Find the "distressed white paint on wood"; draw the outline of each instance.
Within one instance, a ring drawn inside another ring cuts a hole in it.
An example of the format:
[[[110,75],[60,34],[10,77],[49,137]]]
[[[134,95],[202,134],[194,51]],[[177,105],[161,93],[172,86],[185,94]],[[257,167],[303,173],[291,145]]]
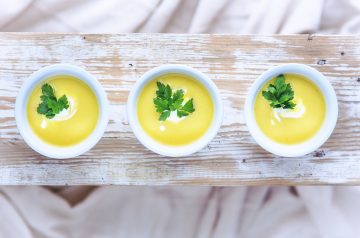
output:
[[[279,184],[360,184],[360,36],[314,36],[310,35],[276,36],[197,35],[130,34],[110,35],[46,34],[24,33],[0,33],[0,184],[46,184],[50,185],[93,184],[137,184],[154,185],[177,184],[210,185]],[[13,116],[15,99],[20,87],[30,74],[40,68],[55,63],[70,63],[84,68],[100,80],[106,91],[111,104],[110,113],[110,121],[103,139],[94,149],[80,157],[66,160],[55,160],[42,157],[28,148],[18,133]],[[159,156],[145,149],[135,138],[131,131],[126,118],[125,105],[129,91],[136,80],[147,70],[166,63],[186,64],[205,73],[217,84],[224,100],[225,117],[220,132],[212,142],[200,152],[185,158],[167,158]],[[271,67],[288,62],[304,63],[314,67],[326,75],[334,87],[338,96],[340,113],[337,127],[329,141],[316,152],[300,158],[283,158],[274,156],[261,149],[250,136],[245,125],[243,113],[244,100],[248,89],[259,74]]]

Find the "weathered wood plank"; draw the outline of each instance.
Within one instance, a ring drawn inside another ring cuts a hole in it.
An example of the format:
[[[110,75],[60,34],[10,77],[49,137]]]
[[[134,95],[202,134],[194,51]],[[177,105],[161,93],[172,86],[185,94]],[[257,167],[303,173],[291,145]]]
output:
[[[0,33],[0,184],[46,184],[50,185],[83,184],[138,184],[153,185],[176,184],[211,185],[279,184],[360,184],[360,36],[312,36],[306,35],[276,36],[197,35],[129,34],[112,35],[74,34]],[[18,133],[13,116],[15,98],[21,85],[31,73],[44,66],[60,62],[74,64],[84,68],[98,78],[104,86],[111,104],[110,121],[104,137],[96,147],[85,155],[73,159],[61,160],[48,159],[40,156],[28,148]],[[219,88],[223,98],[225,116],[222,127],[217,137],[202,151],[186,158],[169,158],[161,157],[145,149],[136,139],[132,133],[126,118],[125,105],[129,90],[137,79],[147,70],[166,63],[186,64],[203,72],[213,79]],[[264,71],[273,66],[290,62],[303,63],[314,67],[323,73],[330,80],[338,95],[340,115],[336,129],[329,141],[320,149],[314,153],[300,158],[283,158],[274,156],[261,149],[251,138],[245,125],[243,113],[244,100],[248,89],[254,80]]]

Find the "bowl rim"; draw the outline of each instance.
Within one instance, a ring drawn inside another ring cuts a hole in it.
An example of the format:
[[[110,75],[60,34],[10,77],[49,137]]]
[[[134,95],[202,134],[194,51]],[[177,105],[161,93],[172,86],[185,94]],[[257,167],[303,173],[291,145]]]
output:
[[[55,64],[43,67],[31,74],[24,82],[17,96],[15,106],[15,118],[18,130],[23,138],[27,145],[40,154],[53,159],[63,159],[76,157],[90,150],[94,146],[96,145],[103,135],[108,123],[108,111],[109,103],[105,92],[98,80],[92,75],[80,67],[68,64],[60,63],[62,64]],[[63,147],[50,144],[38,137],[32,129],[28,121],[27,114],[27,106],[29,97],[35,87],[51,77],[58,75],[67,75],[75,77],[87,84],[97,97],[99,109],[99,117],[95,128],[87,138],[77,144]]]
[[[133,132],[138,140],[148,149],[160,155],[172,157],[178,157],[187,156],[200,150],[206,146],[216,135],[221,126],[223,117],[223,103],[219,92],[214,82],[207,77],[206,75],[191,67],[177,64],[166,64],[151,69],[141,76],[135,83],[129,95],[127,103],[127,111],[128,121]],[[202,84],[208,91],[213,102],[214,110],[214,115],[212,123],[204,135],[197,140],[187,145],[174,146],[163,144],[150,137],[143,129],[140,124],[137,117],[137,106],[138,98],[146,84],[158,77],[170,73],[177,73],[189,76]]]
[[[289,63],[276,66],[265,71],[257,78],[250,88],[246,97],[244,111],[246,124],[250,133],[253,138],[261,147],[269,152],[279,156],[288,157],[301,157],[314,151],[324,144],[330,136],[335,128],[338,116],[338,104],[336,94],[330,83],[325,77],[324,75],[317,70],[307,65],[294,63]],[[323,124],[316,134],[309,139],[301,143],[292,145],[288,145],[275,142],[265,135],[258,126],[254,114],[254,105],[256,96],[266,82],[280,74],[296,74],[304,76],[318,87],[324,97],[326,108],[326,112]]]

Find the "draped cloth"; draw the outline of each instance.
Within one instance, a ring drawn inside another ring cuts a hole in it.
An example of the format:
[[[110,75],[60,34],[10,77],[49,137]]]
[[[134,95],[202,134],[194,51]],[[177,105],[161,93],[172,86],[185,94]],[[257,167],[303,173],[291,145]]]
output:
[[[336,187],[326,186],[304,187],[203,187],[165,186],[161,187],[141,186],[136,187],[126,186],[82,187],[49,188],[37,186],[2,186],[0,190],[0,237],[171,237],[243,237],[247,238],[268,237],[308,237],[341,238],[360,237],[360,189],[356,187]],[[106,0],[102,1],[74,0],[17,0],[7,1],[0,1],[0,31],[52,32],[83,32],[106,33],[139,32],[269,34],[315,33],[338,34],[360,34],[360,1],[356,0],[180,0]]]

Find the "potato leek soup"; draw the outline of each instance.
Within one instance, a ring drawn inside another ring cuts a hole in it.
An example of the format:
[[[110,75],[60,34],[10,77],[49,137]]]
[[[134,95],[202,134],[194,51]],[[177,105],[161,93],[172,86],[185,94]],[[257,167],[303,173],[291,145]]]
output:
[[[137,106],[137,114],[139,122],[144,131],[152,138],[161,143],[166,145],[179,146],[190,144],[203,136],[211,125],[214,115],[214,107],[211,96],[206,88],[201,83],[189,76],[177,73],[169,73],[153,79],[143,88],[138,99]]]
[[[27,115],[30,126],[37,136],[45,142],[57,146],[71,146],[79,143],[88,137],[96,127],[99,115],[99,108],[96,96],[90,87],[86,83],[75,77],[67,75],[57,75],[49,78],[44,82],[36,86],[29,96],[27,108]]]
[[[326,113],[326,106],[324,96],[318,87],[308,79],[303,76],[295,74],[281,74],[268,82],[264,85],[257,95],[255,100],[254,109],[255,118],[258,125],[262,132],[273,141],[283,144],[296,144],[304,142],[314,136],[320,129],[324,121]]]

